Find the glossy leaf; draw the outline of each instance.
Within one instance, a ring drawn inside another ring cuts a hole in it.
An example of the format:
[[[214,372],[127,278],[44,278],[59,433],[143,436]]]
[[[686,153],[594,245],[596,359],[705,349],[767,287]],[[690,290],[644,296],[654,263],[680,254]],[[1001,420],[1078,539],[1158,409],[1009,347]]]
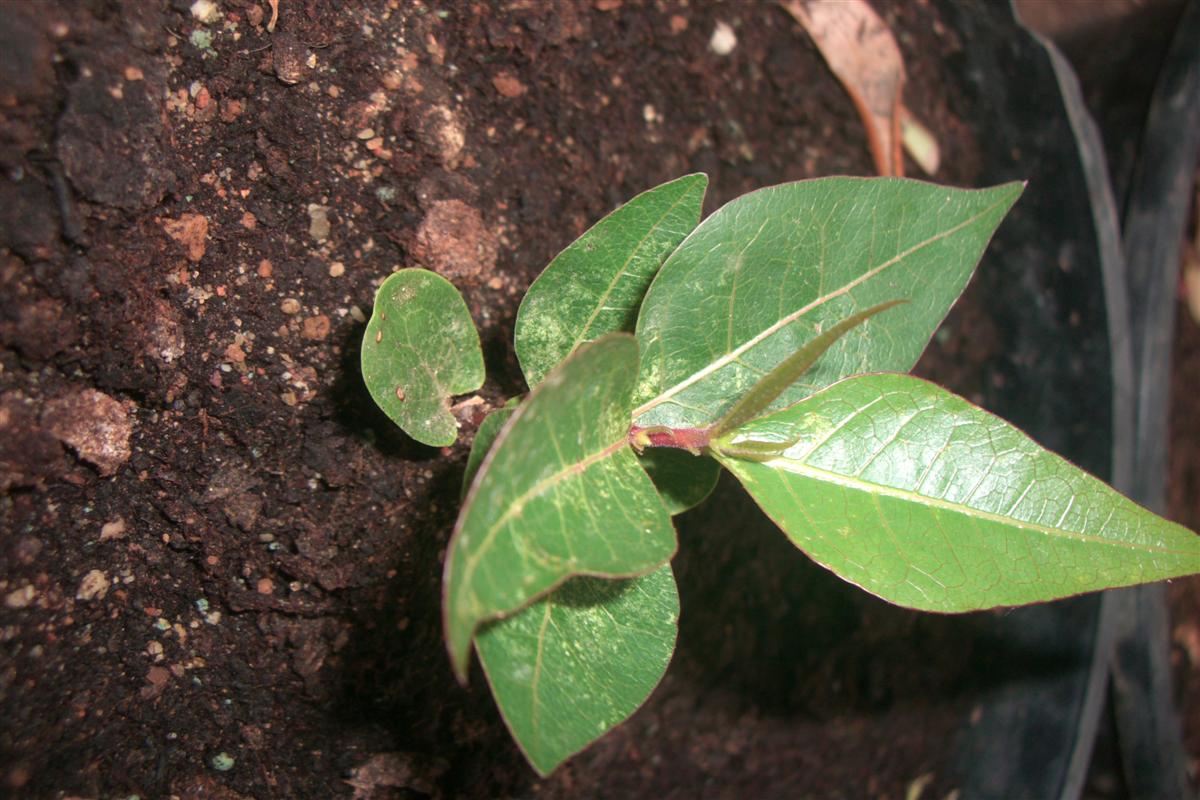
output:
[[[647,575],[628,579],[573,578],[541,599],[506,618],[481,626],[475,640],[483,666],[504,720],[531,764],[543,775],[624,720],[643,703],[663,675],[673,650],[677,632],[678,594],[669,564]],[[715,484],[720,467],[710,459],[700,459],[683,452],[658,450],[654,454],[681,455],[693,462],[705,462],[704,467],[680,464],[671,459],[639,457],[672,515],[701,501]],[[516,410],[517,398],[488,414],[479,428],[468,459],[463,488],[464,495],[503,426]]]
[[[642,193],[602,219],[559,254],[531,286],[521,304],[515,325],[515,348],[528,384],[532,387],[582,343],[612,332],[633,330],[639,305],[662,263],[699,221],[708,176],[694,173],[661,185]]]
[[[922,610],[949,612],[1018,605],[1200,572],[1200,537],[1145,510],[1055,454],[1045,450],[1011,425],[934,385],[906,375],[878,374],[855,377],[836,384],[795,406],[750,423],[716,446],[727,451],[719,458],[798,547],[843,578],[890,602]],[[746,442],[791,443],[781,454],[760,460],[740,459],[729,454]]]
[[[671,566],[665,565],[645,576],[622,580],[575,578],[514,616],[482,627],[476,639],[481,661],[506,724],[530,762],[543,775],[629,717],[647,698],[666,671],[676,641],[679,601]]]
[[[817,334],[860,311],[893,299],[911,301],[870,320],[845,336],[770,407],[780,409],[843,377],[868,371],[908,371],[969,278],[995,228],[1023,188],[1014,183],[983,190],[961,190],[897,178],[825,178],[770,187],[736,198],[704,221],[667,259],[647,294],[638,319],[637,336],[642,349],[641,374],[634,415],[638,426],[704,427],[712,423],[761,378]]]
[[[675,551],[675,536],[665,507],[627,442],[637,355],[636,341],[629,334],[612,334],[581,347],[541,382],[503,427],[471,487],[451,539],[446,560],[443,604],[447,644],[457,676],[464,681],[472,636],[479,623],[513,613],[574,575],[628,577],[645,573],[667,562]]]
[[[670,514],[674,516],[690,509],[704,501],[716,486],[720,473],[720,466],[709,457],[694,455],[682,449],[658,447],[646,449],[639,457],[640,462],[653,482]]]
[[[449,281],[432,272],[419,269],[405,269],[388,276],[377,292],[372,316],[366,327],[361,352],[361,368],[365,384],[378,406],[413,439],[431,446],[447,446],[455,443],[459,424],[449,409],[450,396],[474,391],[483,385],[485,374],[479,337],[463,298]]]

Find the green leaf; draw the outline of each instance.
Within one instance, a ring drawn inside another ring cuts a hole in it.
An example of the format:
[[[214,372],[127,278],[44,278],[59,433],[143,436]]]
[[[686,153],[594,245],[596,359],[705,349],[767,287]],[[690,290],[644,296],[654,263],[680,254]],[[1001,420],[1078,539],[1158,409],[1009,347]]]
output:
[[[449,397],[477,390],[483,383],[485,375],[479,337],[463,298],[451,283],[434,273],[419,269],[405,269],[388,276],[376,294],[373,314],[366,327],[361,352],[361,368],[365,384],[378,406],[413,439],[430,446],[447,446],[455,443],[459,424],[449,410]]]
[[[574,575],[628,577],[643,574],[667,562],[676,550],[675,536],[667,511],[628,443],[631,397],[636,374],[637,344],[629,334],[612,334],[583,346],[546,377],[503,427],[470,489],[448,547],[444,585],[445,635],[458,679],[465,680],[472,636],[480,622],[511,614]]]
[[[714,445],[718,457],[797,546],[839,576],[892,603],[923,610],[953,612],[1032,603],[1102,589],[1165,579],[1200,572],[1200,537],[1145,510],[1055,454],[1043,449],[1016,428],[933,384],[906,375],[878,374],[846,379],[788,409],[750,423]],[[741,442],[793,443],[778,455],[747,461],[733,455]]]
[[[711,436],[715,438],[733,430],[758,417],[785,391],[809,370],[817,360],[845,334],[871,317],[905,301],[894,300],[877,305],[853,315],[824,330],[804,344],[800,349],[783,360],[741,397],[712,428]]]
[[[668,258],[646,295],[636,328],[642,354],[634,422],[643,427],[699,428],[711,424],[760,379],[816,335],[861,310],[898,298],[911,301],[871,320],[839,340],[817,364],[770,406],[780,409],[843,377],[868,371],[908,371],[969,278],[990,237],[1023,188],[1018,182],[983,190],[961,190],[897,178],[825,178],[770,187],[736,198],[704,221]]]
[[[480,425],[471,446],[464,473],[460,500],[465,500],[466,495],[485,457],[493,445],[503,426],[513,414],[519,404],[519,398],[510,398],[504,406],[489,412]]]
[[[676,640],[679,603],[675,580],[668,564],[644,576],[623,580],[575,578],[515,616],[484,626],[476,638],[481,661],[505,722],[532,765],[543,775],[629,717],[645,701],[666,671]]]
[[[509,616],[481,627],[476,639],[482,663],[503,716],[529,761],[543,775],[632,714],[650,694],[667,667],[677,634],[678,594],[669,564],[647,575],[628,579],[573,578],[543,598]],[[678,459],[640,458],[672,515],[701,501],[715,483],[720,467],[710,458],[701,459],[684,452],[659,450],[651,453],[682,456],[692,462],[704,462],[704,466],[677,463]],[[483,459],[519,403],[517,397],[490,413],[479,427],[468,459],[463,487],[465,495]]]
[[[669,512],[673,516],[688,510],[704,501],[715,487],[720,476],[720,466],[710,458],[691,454],[685,450],[665,447],[654,447],[645,449],[638,459],[653,482]]]
[[[611,332],[633,330],[639,305],[661,264],[699,221],[708,176],[702,174],[691,174],[643,192],[602,219],[559,254],[536,279],[521,303],[515,326],[515,349],[528,384],[532,387],[582,343]]]

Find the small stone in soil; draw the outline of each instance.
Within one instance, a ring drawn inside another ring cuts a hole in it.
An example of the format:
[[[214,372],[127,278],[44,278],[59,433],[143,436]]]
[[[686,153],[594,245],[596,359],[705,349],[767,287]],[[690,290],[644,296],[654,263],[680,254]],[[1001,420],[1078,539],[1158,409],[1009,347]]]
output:
[[[199,262],[205,254],[207,245],[206,241],[209,225],[207,218],[201,214],[191,213],[184,213],[177,219],[167,219],[162,222],[164,231],[173,239],[187,249],[187,257],[194,262]]]
[[[289,85],[293,85],[301,81],[307,71],[307,64],[310,53],[307,47],[293,36],[286,33],[281,33],[274,36],[272,48],[272,65],[277,78],[282,82]]]
[[[718,21],[711,36],[709,46],[714,53],[720,56],[727,56],[736,48],[737,42],[737,38],[731,26],[727,23],[723,21]]]
[[[452,169],[458,166],[460,156],[466,142],[465,131],[455,112],[446,106],[438,105],[430,108],[424,115],[417,131],[417,138],[426,150],[439,158],[446,167]]]
[[[459,200],[454,199],[434,202],[418,229],[411,253],[418,262],[454,281],[477,283],[481,276],[493,273],[498,254],[498,243],[494,233],[484,224],[481,214],[477,209]]]
[[[100,536],[100,541],[106,541],[112,539],[124,538],[126,531],[126,524],[122,518],[117,519],[106,523],[102,526]]]
[[[102,476],[111,476],[131,455],[129,440],[132,433],[132,424],[123,405],[116,400],[94,389],[83,389],[48,402],[42,416],[42,424],[56,437],[76,451],[80,458],[97,466]]]
[[[309,234],[316,241],[320,242],[326,240],[330,234],[330,223],[328,217],[329,207],[317,204],[309,204],[307,208],[310,221]]]
[[[95,599],[103,599],[106,595],[110,586],[108,578],[101,570],[93,569],[86,574],[80,584],[76,593],[76,599],[87,601]]]
[[[507,72],[501,72],[492,78],[492,84],[500,94],[507,98],[514,98],[519,97],[525,94],[527,89],[523,83],[513,75]]]
[[[321,341],[327,337],[331,328],[331,321],[327,315],[322,314],[307,318],[303,322],[302,331],[304,338],[314,341]]]
[[[24,608],[31,604],[36,595],[36,591],[32,584],[27,584],[5,595],[5,606],[11,609],[19,609]]]

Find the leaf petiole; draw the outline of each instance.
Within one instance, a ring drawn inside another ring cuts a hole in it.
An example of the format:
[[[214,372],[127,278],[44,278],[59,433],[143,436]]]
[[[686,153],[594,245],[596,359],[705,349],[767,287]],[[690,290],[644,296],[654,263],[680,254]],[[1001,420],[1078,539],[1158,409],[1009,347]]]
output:
[[[700,455],[703,450],[708,447],[711,437],[710,428],[672,428],[665,426],[652,426],[644,427],[632,426],[629,435],[629,444],[639,455],[648,447],[663,447],[687,450],[693,455]]]

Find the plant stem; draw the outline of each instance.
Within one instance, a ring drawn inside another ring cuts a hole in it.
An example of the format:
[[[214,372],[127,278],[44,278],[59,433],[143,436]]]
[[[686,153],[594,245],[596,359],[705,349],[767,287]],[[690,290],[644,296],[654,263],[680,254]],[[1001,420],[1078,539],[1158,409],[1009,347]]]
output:
[[[647,447],[665,447],[687,450],[697,456],[709,444],[711,437],[711,428],[671,428],[664,426],[639,427],[635,425],[630,429],[629,438],[631,446],[640,453]]]

